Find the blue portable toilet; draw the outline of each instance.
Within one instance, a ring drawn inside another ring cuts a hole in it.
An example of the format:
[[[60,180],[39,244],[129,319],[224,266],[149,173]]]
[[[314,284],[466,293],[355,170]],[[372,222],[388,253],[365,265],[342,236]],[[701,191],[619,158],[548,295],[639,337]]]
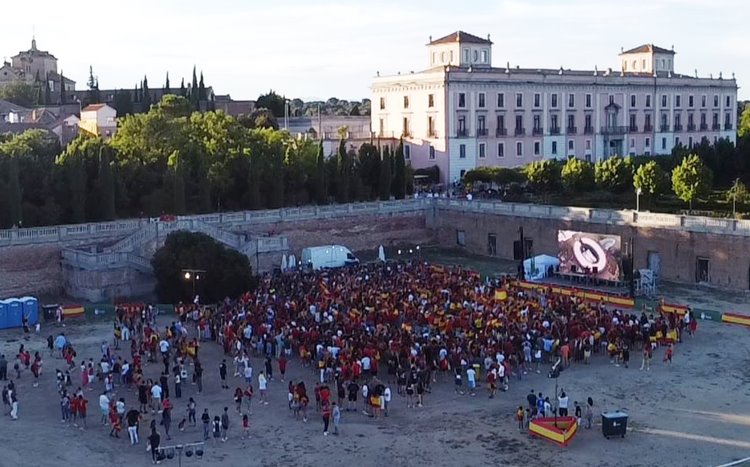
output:
[[[7,300],[7,310],[6,314],[7,318],[7,323],[9,328],[20,327],[22,326],[23,309],[23,305],[21,301],[17,298],[12,298]]]
[[[5,329],[9,327],[8,321],[7,318],[7,305],[6,300],[0,300],[0,329]]]
[[[23,314],[28,320],[30,326],[36,325],[39,321],[39,313],[38,300],[34,297],[27,296],[20,299],[23,305]]]

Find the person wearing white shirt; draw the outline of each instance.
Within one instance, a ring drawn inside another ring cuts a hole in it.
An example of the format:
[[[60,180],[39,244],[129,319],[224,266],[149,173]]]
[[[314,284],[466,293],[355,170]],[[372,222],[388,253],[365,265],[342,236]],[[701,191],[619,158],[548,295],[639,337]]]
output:
[[[569,399],[565,392],[561,390],[561,393],[558,399],[559,414],[562,418],[562,416],[566,416],[568,415],[568,411]]]
[[[161,404],[162,390],[161,386],[156,382],[151,388],[152,404],[152,413],[159,411],[161,414]]]
[[[169,350],[169,343],[167,340],[163,339],[159,342],[159,344],[160,350],[162,354],[163,355],[167,354],[167,353]]]
[[[108,421],[109,407],[110,401],[106,393],[102,393],[99,398],[99,406],[102,414],[101,421],[103,425],[107,425]]]
[[[388,407],[390,403],[392,396],[391,390],[389,386],[386,386],[383,393],[384,403],[384,413],[387,418],[388,415]]]
[[[264,372],[260,372],[259,375],[258,380],[260,396],[260,402],[264,404],[264,405],[268,405],[269,403],[266,398],[267,386],[267,379]]]
[[[469,366],[466,371],[467,375],[467,384],[470,391],[471,397],[476,395],[475,391],[476,385],[476,372],[472,366]]]

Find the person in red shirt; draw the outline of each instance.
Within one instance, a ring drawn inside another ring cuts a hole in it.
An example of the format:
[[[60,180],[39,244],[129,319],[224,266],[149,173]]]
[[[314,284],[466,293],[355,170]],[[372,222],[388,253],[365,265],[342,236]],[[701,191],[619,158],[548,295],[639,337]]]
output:
[[[279,371],[281,375],[281,381],[284,382],[284,379],[288,361],[284,354],[282,353],[278,359],[278,363]]]
[[[73,423],[73,427],[78,427],[77,421],[78,417],[79,407],[79,401],[78,396],[73,396],[70,401],[70,406],[71,416]],[[80,392],[80,387],[79,390]]]
[[[83,430],[86,428],[86,420],[87,412],[88,400],[83,397],[83,394],[79,393],[77,397],[78,401],[77,407],[78,409],[78,417],[81,421],[81,425],[80,429]]]

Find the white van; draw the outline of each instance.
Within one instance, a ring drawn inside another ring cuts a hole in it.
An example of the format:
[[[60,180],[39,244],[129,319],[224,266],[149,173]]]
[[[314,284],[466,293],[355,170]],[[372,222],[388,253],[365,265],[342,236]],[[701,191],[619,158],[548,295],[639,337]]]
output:
[[[311,268],[317,270],[324,268],[336,268],[345,266],[358,264],[360,262],[347,247],[340,245],[327,245],[323,246],[303,248],[301,260],[303,265]]]

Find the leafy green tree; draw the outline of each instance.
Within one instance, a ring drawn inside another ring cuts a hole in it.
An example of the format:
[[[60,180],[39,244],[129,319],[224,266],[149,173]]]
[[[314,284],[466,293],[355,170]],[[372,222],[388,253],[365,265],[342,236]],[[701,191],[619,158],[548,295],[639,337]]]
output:
[[[393,186],[392,193],[396,199],[404,199],[406,194],[406,168],[404,152],[403,140],[401,140],[396,150],[394,163],[395,171],[393,179]]]
[[[17,157],[11,157],[9,163],[8,187],[7,191],[9,212],[9,217],[10,225],[17,226],[22,226],[22,205],[23,201],[22,190],[19,171],[19,162]]]
[[[157,251],[151,261],[157,281],[156,291],[159,298],[167,303],[174,303],[191,300],[195,283],[195,293],[199,295],[204,303],[217,302],[227,297],[235,297],[254,288],[255,282],[248,257],[237,251],[226,247],[206,234],[180,231],[168,235],[162,248]],[[185,279],[184,269],[199,269],[204,271],[199,278],[192,277]]]
[[[688,202],[691,211],[693,201],[700,196],[705,194],[711,189],[712,179],[712,173],[703,163],[699,157],[695,154],[691,154],[682,160],[682,163],[675,168],[672,173],[672,189],[676,196],[683,201]]]
[[[175,150],[170,156],[168,164],[170,168],[171,172],[173,187],[172,186],[173,196],[173,212],[178,215],[182,215],[187,212],[186,208],[185,189],[184,175],[182,166],[181,157],[179,151]]]
[[[568,160],[563,167],[561,173],[562,184],[565,189],[571,192],[580,192],[590,190],[594,185],[594,169],[591,163],[582,160],[574,157]]]
[[[644,164],[639,166],[635,173],[633,183],[634,188],[641,191],[641,193],[649,197],[657,196],[663,193],[666,188],[666,174],[656,162],[652,160]]]
[[[98,195],[97,199],[99,204],[99,219],[104,220],[113,220],[116,218],[115,199],[115,178],[113,164],[110,158],[110,149],[102,144],[99,153],[99,171],[97,183],[98,185]]]
[[[746,105],[741,114],[738,127],[738,137],[742,138],[750,134],[750,105]]]
[[[0,99],[10,102],[19,106],[28,108],[32,107],[38,103],[39,94],[34,85],[26,83],[22,81],[13,81],[0,87]]]
[[[600,189],[612,192],[620,192],[625,191],[628,187],[632,186],[632,178],[633,174],[632,167],[632,162],[619,156],[615,156],[596,163],[595,168],[595,180],[597,185]]]
[[[243,116],[240,120],[242,125],[250,129],[261,129],[268,128],[278,130],[279,126],[276,118],[270,110],[263,108],[257,108],[247,117]]]
[[[527,165],[525,169],[526,177],[533,188],[538,191],[545,194],[550,192],[559,186],[561,174],[560,165],[554,161],[550,160],[545,160],[541,161],[535,161]]]
[[[733,216],[737,215],[736,214],[736,208],[737,204],[746,204],[750,198],[750,194],[745,184],[738,178],[736,178],[733,184],[730,188],[726,193],[726,197],[727,201],[732,203],[732,208]]]
[[[284,111],[285,101],[283,97],[277,94],[271,89],[269,93],[261,95],[256,99],[256,108],[260,109],[261,108],[268,109],[275,118],[282,118],[284,115]]]
[[[382,160],[380,165],[379,180],[379,199],[385,201],[390,200],[392,184],[392,174],[391,169],[392,165],[390,153],[388,146],[386,146],[383,151],[382,156]]]

